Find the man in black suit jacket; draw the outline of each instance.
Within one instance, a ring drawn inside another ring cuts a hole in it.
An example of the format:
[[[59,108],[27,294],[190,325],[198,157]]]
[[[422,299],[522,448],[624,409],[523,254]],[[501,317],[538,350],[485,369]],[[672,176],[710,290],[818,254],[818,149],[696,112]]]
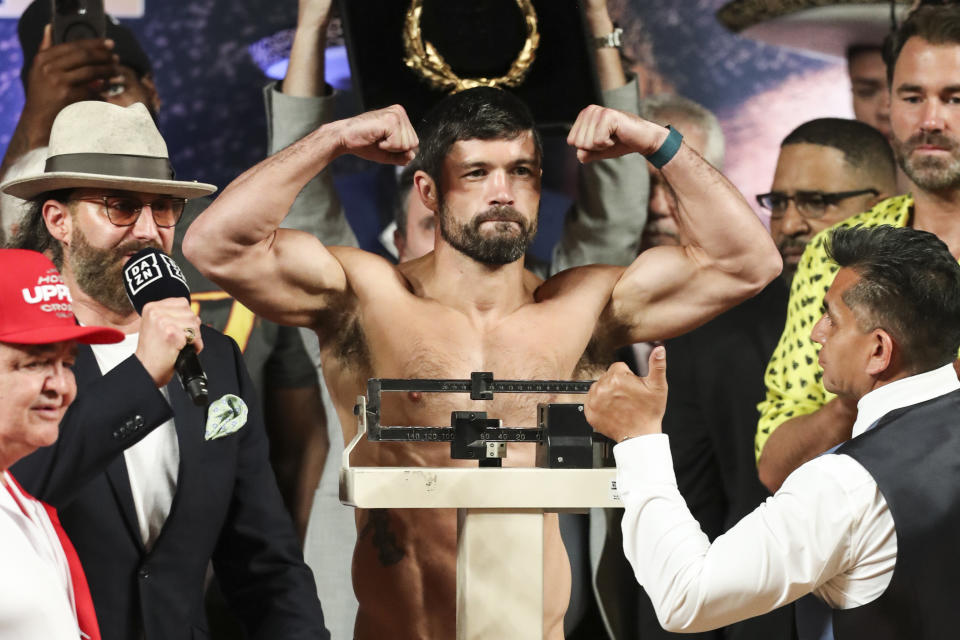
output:
[[[209,194],[215,186],[174,180],[162,138],[142,104],[124,108],[101,102],[78,102],[64,109],[53,125],[45,173],[4,184],[0,190],[33,201],[33,210],[21,225],[20,243],[48,252],[61,264],[80,323],[113,326],[127,335],[114,349],[83,349],[76,360],[77,400],[63,420],[59,443],[22,460],[15,470],[27,490],[55,505],[85,567],[104,640],[207,638],[203,599],[204,577],[210,559],[227,598],[253,638],[329,638],[311,574],[303,562],[292,524],[283,506],[269,462],[265,431],[258,402],[236,345],[222,334],[201,325],[185,299],[168,299],[146,304],[140,317],[126,301],[121,272],[129,256],[146,245],[170,251],[185,198]],[[178,352],[187,344],[195,344],[209,380],[210,408],[194,406],[172,374]]]

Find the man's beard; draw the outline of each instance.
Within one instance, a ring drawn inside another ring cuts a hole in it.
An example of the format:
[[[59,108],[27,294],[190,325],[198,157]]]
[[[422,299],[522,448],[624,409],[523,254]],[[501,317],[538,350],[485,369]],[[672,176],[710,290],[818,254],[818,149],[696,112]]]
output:
[[[532,242],[537,230],[537,221],[535,217],[530,224],[516,208],[506,205],[495,205],[476,215],[467,223],[458,223],[449,215],[445,203],[441,202],[439,214],[441,233],[442,238],[455,249],[474,260],[483,264],[500,265],[514,262],[522,257]],[[491,220],[502,221],[495,223],[496,233],[486,235],[482,234],[480,228],[483,223]],[[518,234],[511,223],[515,223],[521,227]]]
[[[797,248],[804,250],[810,238],[804,238],[793,236],[784,236],[777,244],[777,248],[783,259],[783,266],[781,276],[788,286],[791,286],[793,278],[798,268],[798,264],[792,264],[786,259],[785,250]]]
[[[100,249],[92,246],[80,228],[75,225],[72,234],[68,263],[78,288],[108,309],[122,316],[127,316],[135,311],[126,293],[123,283],[124,256],[146,247],[163,248],[154,242],[129,241],[108,249]]]
[[[918,186],[928,191],[936,192],[960,186],[960,147],[955,140],[941,133],[919,133],[902,142],[892,137],[893,147],[899,164],[909,178]],[[931,144],[947,150],[950,154],[949,158],[928,156],[918,158],[912,157],[912,152],[917,146]]]

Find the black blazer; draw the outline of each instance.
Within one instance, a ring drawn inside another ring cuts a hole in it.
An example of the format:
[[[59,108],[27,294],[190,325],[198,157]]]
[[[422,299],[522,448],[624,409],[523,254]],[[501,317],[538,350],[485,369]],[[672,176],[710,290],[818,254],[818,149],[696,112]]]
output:
[[[237,432],[215,440],[205,441],[205,411],[192,404],[176,378],[167,386],[169,404],[134,355],[103,376],[90,348],[81,344],[74,370],[79,394],[62,422],[59,441],[22,459],[11,470],[29,493],[55,506],[84,566],[104,640],[132,640],[145,633],[147,640],[208,637],[203,601],[205,572],[211,559],[223,592],[253,638],[328,638],[312,574],[304,563],[292,523],[285,510],[268,459],[268,447],[259,404],[235,342],[206,326],[201,329],[205,348],[199,356],[208,378],[211,403],[229,392],[243,398],[249,410],[247,424]],[[123,451],[174,415],[181,459],[176,490],[168,518],[150,553],[142,543]]]

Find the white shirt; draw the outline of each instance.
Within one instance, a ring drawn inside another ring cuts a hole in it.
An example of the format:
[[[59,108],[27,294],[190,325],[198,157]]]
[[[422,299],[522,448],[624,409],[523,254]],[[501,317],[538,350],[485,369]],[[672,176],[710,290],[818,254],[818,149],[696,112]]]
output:
[[[615,446],[619,489],[626,508],[622,523],[625,553],[638,579],[651,598],[662,626],[671,631],[697,632],[724,626],[774,609],[812,591],[834,608],[845,609],[867,604],[883,594],[891,579],[896,559],[896,537],[892,516],[872,476],[851,456],[832,454],[823,455],[797,468],[773,496],[710,545],[677,489],[667,435],[656,434],[633,438]],[[886,413],[960,389],[952,364],[877,388],[860,399],[853,435],[859,435]]]
[[[151,550],[169,513],[175,491],[179,466],[179,448],[174,420],[170,419],[156,428],[136,444],[125,450],[124,455],[142,539],[147,550]],[[136,351],[139,333],[126,334],[124,341],[115,344],[95,345],[90,346],[104,375]],[[166,388],[160,390],[169,403]]]
[[[69,566],[58,537],[42,504],[22,494],[9,478],[8,472],[2,471],[7,487],[0,484],[0,574],[3,578],[0,582],[0,640],[77,640],[80,636],[74,605]]]

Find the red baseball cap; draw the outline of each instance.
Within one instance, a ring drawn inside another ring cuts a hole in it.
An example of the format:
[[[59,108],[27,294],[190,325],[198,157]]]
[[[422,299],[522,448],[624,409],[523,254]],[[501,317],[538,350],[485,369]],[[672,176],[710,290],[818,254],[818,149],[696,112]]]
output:
[[[119,342],[124,339],[124,333],[108,327],[78,325],[72,310],[72,300],[68,289],[52,262],[41,253],[18,249],[0,249],[0,338],[0,342],[23,344],[44,344],[72,340],[87,344],[102,344]]]

